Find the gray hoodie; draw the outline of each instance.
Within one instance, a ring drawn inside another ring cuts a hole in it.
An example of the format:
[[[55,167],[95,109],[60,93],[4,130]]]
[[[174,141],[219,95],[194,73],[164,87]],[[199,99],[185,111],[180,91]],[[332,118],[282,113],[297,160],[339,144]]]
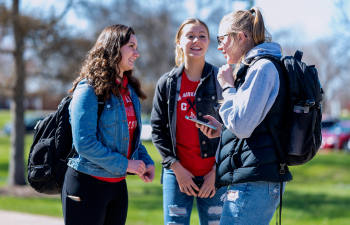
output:
[[[272,106],[278,94],[280,84],[278,72],[273,63],[266,59],[261,59],[256,62],[248,71],[244,82],[238,91],[236,88],[230,88],[223,93],[224,100],[220,110],[220,115],[226,127],[239,138],[249,138],[256,127],[261,123]],[[264,44],[257,45],[246,54],[246,59],[248,59],[263,55],[271,55],[280,58],[282,57],[280,45],[277,43],[262,43]]]

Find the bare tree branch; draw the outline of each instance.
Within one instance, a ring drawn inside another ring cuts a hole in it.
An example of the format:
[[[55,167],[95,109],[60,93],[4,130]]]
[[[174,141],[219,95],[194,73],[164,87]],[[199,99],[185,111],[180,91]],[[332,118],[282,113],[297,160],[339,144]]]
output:
[[[13,54],[14,52],[12,50],[0,49],[0,54]]]
[[[68,0],[68,2],[66,6],[65,7],[65,8],[61,14],[62,15],[60,15],[54,19],[46,26],[51,27],[53,26],[63,18],[68,12],[72,6],[73,4],[73,0]]]
[[[335,5],[339,11],[338,17],[339,16],[340,18],[342,23],[345,24],[350,24],[350,19],[347,13],[349,11],[345,10],[347,9],[347,4],[350,4],[347,2],[343,1],[339,1],[335,3]]]
[[[1,92],[6,94],[7,96],[11,95],[9,94],[13,92],[12,88],[13,90],[12,84],[11,86],[1,83],[0,84],[0,88]]]

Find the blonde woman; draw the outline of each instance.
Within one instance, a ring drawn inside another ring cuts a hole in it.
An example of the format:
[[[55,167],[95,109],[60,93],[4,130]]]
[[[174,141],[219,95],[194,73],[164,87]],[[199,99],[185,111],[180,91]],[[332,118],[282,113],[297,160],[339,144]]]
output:
[[[197,19],[187,19],[181,24],[175,37],[176,45],[176,60],[177,68],[163,75],[158,82],[155,94],[151,119],[153,142],[163,159],[163,196],[164,224],[189,224],[194,197],[196,199],[197,207],[201,224],[218,224],[222,210],[223,201],[219,198],[225,194],[225,189],[215,189],[215,153],[219,142],[219,138],[209,139],[196,127],[195,123],[185,118],[187,116],[206,121],[202,116],[210,115],[220,121],[218,99],[221,89],[216,79],[217,68],[205,61],[205,55],[209,45],[209,31],[205,23]]]
[[[251,9],[247,11],[243,10],[230,13],[221,20],[219,28],[218,41],[218,48],[225,56],[227,63],[219,69],[218,79],[223,89],[223,100],[220,112],[223,124],[210,116],[205,116],[211,124],[220,128],[216,130],[209,129],[203,126],[198,126],[204,134],[211,138],[221,137],[220,146],[217,155],[216,187],[229,186],[227,193],[221,218],[220,225],[247,224],[269,224],[279,202],[280,195],[284,190],[286,182],[292,180],[292,176],[287,167],[281,168],[276,154],[274,142],[265,121],[271,120],[276,130],[280,135],[284,126],[287,107],[287,86],[281,66],[268,59],[257,59],[265,56],[278,58],[282,56],[280,44],[270,43],[271,39],[265,28],[263,18],[260,11],[256,6]],[[238,64],[233,72],[229,64]],[[282,169],[284,173],[279,173]]]

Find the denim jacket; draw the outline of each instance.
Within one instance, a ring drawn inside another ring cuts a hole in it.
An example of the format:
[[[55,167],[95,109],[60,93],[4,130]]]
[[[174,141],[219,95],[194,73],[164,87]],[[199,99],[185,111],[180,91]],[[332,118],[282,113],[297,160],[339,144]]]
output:
[[[179,94],[183,69],[185,68],[183,64],[172,72],[169,72],[163,75],[158,81],[153,102],[153,107],[151,116],[152,136],[153,143],[161,155],[163,159],[162,163],[164,168],[169,169],[174,162],[179,160],[176,151],[176,118],[177,101]],[[214,66],[208,63],[205,63],[200,81],[195,92],[195,100],[197,119],[207,122],[208,121],[202,117],[209,114],[222,123],[219,113],[219,106],[216,87],[216,75],[214,71]],[[209,139],[198,129],[201,152],[201,158],[214,157],[219,142],[219,138]],[[169,99],[167,99],[166,91],[169,91]],[[186,133],[186,128],[182,126],[182,128]]]
[[[73,94],[73,98],[69,106],[70,120],[72,128],[73,139],[73,143],[76,149],[77,153],[73,158],[69,159],[68,165],[74,169],[87,174],[101,177],[116,178],[126,176],[126,171],[128,164],[127,156],[129,141],[128,125],[126,113],[122,97],[113,95],[105,102],[105,106],[100,119],[97,122],[98,99],[94,92],[93,86],[88,84],[88,80],[82,79],[77,86]],[[141,127],[141,106],[137,95],[132,87],[128,85],[135,113],[137,118],[138,125],[134,134],[131,160],[142,160],[146,165],[155,164],[140,141]]]

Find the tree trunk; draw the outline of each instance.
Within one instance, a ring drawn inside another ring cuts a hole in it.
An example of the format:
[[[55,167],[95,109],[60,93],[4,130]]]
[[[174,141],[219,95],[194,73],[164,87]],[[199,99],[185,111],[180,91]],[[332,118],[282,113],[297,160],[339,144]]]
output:
[[[13,128],[11,136],[11,140],[10,161],[8,181],[9,185],[25,185],[26,183],[24,172],[24,134],[25,130],[24,125],[24,86],[25,76],[23,54],[24,44],[24,40],[22,31],[21,27],[19,11],[19,0],[13,0],[12,13],[13,32],[15,43],[14,57],[15,63],[14,75],[15,79],[12,95],[11,113],[13,120]]]

